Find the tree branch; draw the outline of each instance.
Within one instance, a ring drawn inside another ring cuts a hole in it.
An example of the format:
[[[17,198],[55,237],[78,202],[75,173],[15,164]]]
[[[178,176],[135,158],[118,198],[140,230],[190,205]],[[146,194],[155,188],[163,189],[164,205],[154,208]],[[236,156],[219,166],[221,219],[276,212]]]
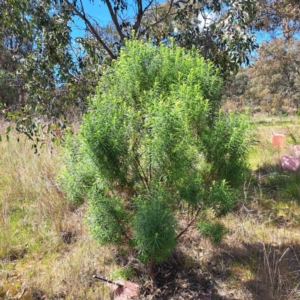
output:
[[[137,34],[138,34],[138,30],[140,27],[141,21],[144,14],[144,12],[142,6],[142,0],[137,0],[138,11],[136,16],[136,20],[132,27],[132,28],[136,33]],[[150,0],[150,3],[154,2],[152,1],[154,0]]]
[[[142,0],[137,0],[138,6],[138,12],[136,16],[136,20],[132,28],[137,34],[138,37],[139,35],[139,30],[141,23],[143,17],[145,12],[149,9],[149,7],[153,4],[154,0],[150,0],[147,6],[143,9],[142,2]]]
[[[134,162],[136,166],[135,166],[141,179],[144,186],[147,190],[148,191],[150,191],[150,188],[149,187],[147,178],[141,165],[140,164],[139,160],[136,156],[134,159]],[[139,172],[141,171],[142,173]]]
[[[201,210],[201,206],[200,206],[197,211],[195,216],[190,222],[185,229],[180,232],[177,236],[175,240],[178,240],[188,229],[194,222],[198,216]]]
[[[150,25],[149,25],[140,33],[143,34],[147,31],[152,27],[157,25],[158,24],[162,22],[168,17],[169,17],[174,3],[174,0],[171,0],[169,6],[168,10],[165,15],[166,16],[164,16],[155,22]],[[181,2],[180,0],[179,2]]]
[[[107,6],[113,22],[119,35],[121,42],[125,37],[125,36],[122,31],[118,20],[117,17],[116,13],[114,11],[110,2],[110,0],[104,0]]]
[[[103,47],[108,54],[112,59],[116,59],[117,57],[109,48],[97,32],[94,27],[86,17],[84,11],[83,13],[81,12],[73,5],[67,0],[64,0],[70,8],[72,10],[84,21],[86,25],[89,30],[94,36],[97,40]]]

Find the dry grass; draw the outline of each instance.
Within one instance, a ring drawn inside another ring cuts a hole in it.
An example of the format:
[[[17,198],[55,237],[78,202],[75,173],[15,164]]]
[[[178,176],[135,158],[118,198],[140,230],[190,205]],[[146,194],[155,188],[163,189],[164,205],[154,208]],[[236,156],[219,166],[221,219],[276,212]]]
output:
[[[56,181],[56,175],[61,166],[57,153],[59,149],[51,149],[46,146],[39,150],[39,155],[35,154],[29,141],[23,138],[18,143],[16,135],[11,134],[9,141],[3,140],[0,144],[0,279],[0,299],[36,299],[43,295],[55,299],[95,299],[101,295],[104,299],[108,299],[108,289],[101,283],[93,281],[92,276],[100,272],[105,276],[109,276],[114,269],[114,263],[110,261],[109,266],[105,265],[105,261],[110,257],[110,249],[100,247],[90,238],[84,222],[85,207],[75,208],[68,205],[64,200]]]
[[[132,266],[128,261],[119,268],[113,258],[116,250],[108,247],[99,247],[90,237],[84,221],[86,206],[72,207],[67,204],[56,182],[56,175],[61,166],[58,155],[59,149],[42,148],[38,156],[34,154],[30,142],[24,139],[18,142],[13,134],[10,141],[1,141],[0,147],[0,299],[21,299],[25,300],[48,299],[110,299],[109,290],[102,282],[93,280],[93,275],[100,274],[106,278],[127,271],[126,267]],[[292,132],[296,138],[300,139],[298,122],[286,125],[260,126],[257,131],[257,144],[251,153],[249,163],[257,177],[245,183],[239,207],[220,221],[230,230],[219,246],[212,245],[210,240],[202,237],[197,229],[193,228],[180,239],[177,249],[184,255],[184,269],[194,270],[198,266],[206,277],[211,278],[215,285],[215,299],[282,300],[286,299],[293,300],[300,299],[300,224],[299,191],[299,173],[292,174],[281,171],[278,165],[281,154],[290,149],[279,150],[273,147],[270,142],[272,131],[283,133]],[[185,222],[183,216],[181,222]]]
[[[55,237],[60,228],[60,223],[63,216],[64,206],[61,193],[57,187],[54,179],[58,166],[58,162],[54,160],[55,154],[49,152],[46,148],[42,150],[40,156],[34,155],[33,151],[29,142],[23,139],[18,143],[14,137],[9,140],[1,142],[0,147],[1,156],[0,157],[0,195],[1,201],[0,205],[1,209],[0,222],[2,230],[0,237],[1,244],[0,253],[0,257],[6,257],[18,255],[17,253],[25,253],[34,248],[38,251],[43,251],[44,241],[51,239],[55,245],[57,242]],[[58,217],[49,222],[54,215]]]

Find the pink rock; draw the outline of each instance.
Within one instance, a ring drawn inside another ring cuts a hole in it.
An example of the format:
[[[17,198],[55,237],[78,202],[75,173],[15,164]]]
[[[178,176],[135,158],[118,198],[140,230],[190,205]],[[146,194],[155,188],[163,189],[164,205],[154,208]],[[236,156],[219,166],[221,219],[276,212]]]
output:
[[[117,286],[114,284],[110,284],[110,288],[114,295],[114,300],[120,300],[137,299],[139,290],[139,285],[135,283],[128,281],[124,281],[126,282],[118,282],[123,285],[121,286]]]
[[[300,165],[300,159],[292,156],[287,155],[283,155],[280,163],[282,168],[286,170],[293,171],[299,170],[298,169]]]

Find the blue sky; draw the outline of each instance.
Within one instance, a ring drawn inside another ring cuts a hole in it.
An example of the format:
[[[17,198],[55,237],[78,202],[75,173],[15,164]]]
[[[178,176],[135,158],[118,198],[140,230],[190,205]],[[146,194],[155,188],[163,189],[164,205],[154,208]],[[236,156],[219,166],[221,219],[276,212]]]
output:
[[[104,25],[108,23],[111,19],[108,10],[106,6],[103,2],[99,0],[95,0],[94,3],[90,3],[92,2],[88,0],[82,0],[82,2],[84,6],[86,14],[87,14],[94,18],[99,24],[100,25]],[[74,37],[83,36],[84,34],[84,23],[79,17],[75,17],[77,18],[74,18],[74,25],[72,25],[74,34]]]

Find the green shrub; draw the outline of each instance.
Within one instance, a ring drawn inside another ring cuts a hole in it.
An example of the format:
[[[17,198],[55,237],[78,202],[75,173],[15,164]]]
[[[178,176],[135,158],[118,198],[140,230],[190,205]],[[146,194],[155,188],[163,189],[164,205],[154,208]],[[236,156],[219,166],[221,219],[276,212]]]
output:
[[[211,63],[201,58],[195,50],[187,51],[180,48],[168,47],[162,45],[158,47],[137,41],[128,41],[118,58],[101,78],[94,97],[90,101],[88,110],[84,117],[78,135],[74,136],[74,142],[66,144],[66,168],[61,178],[73,199],[81,198],[84,194],[89,200],[89,222],[92,234],[101,243],[125,243],[135,247],[143,260],[152,266],[154,261],[161,261],[169,255],[181,234],[176,231],[176,213],[181,206],[198,211],[206,207],[213,207],[219,216],[231,210],[237,199],[234,189],[237,185],[237,180],[233,178],[236,169],[238,176],[244,176],[245,160],[250,140],[247,135],[247,119],[219,113],[222,81]]]
[[[206,221],[199,221],[197,225],[197,226],[201,233],[204,237],[209,237],[212,241],[215,245],[216,244],[220,243],[224,235],[228,232],[224,225],[221,225],[223,224],[217,222],[213,223]]]

